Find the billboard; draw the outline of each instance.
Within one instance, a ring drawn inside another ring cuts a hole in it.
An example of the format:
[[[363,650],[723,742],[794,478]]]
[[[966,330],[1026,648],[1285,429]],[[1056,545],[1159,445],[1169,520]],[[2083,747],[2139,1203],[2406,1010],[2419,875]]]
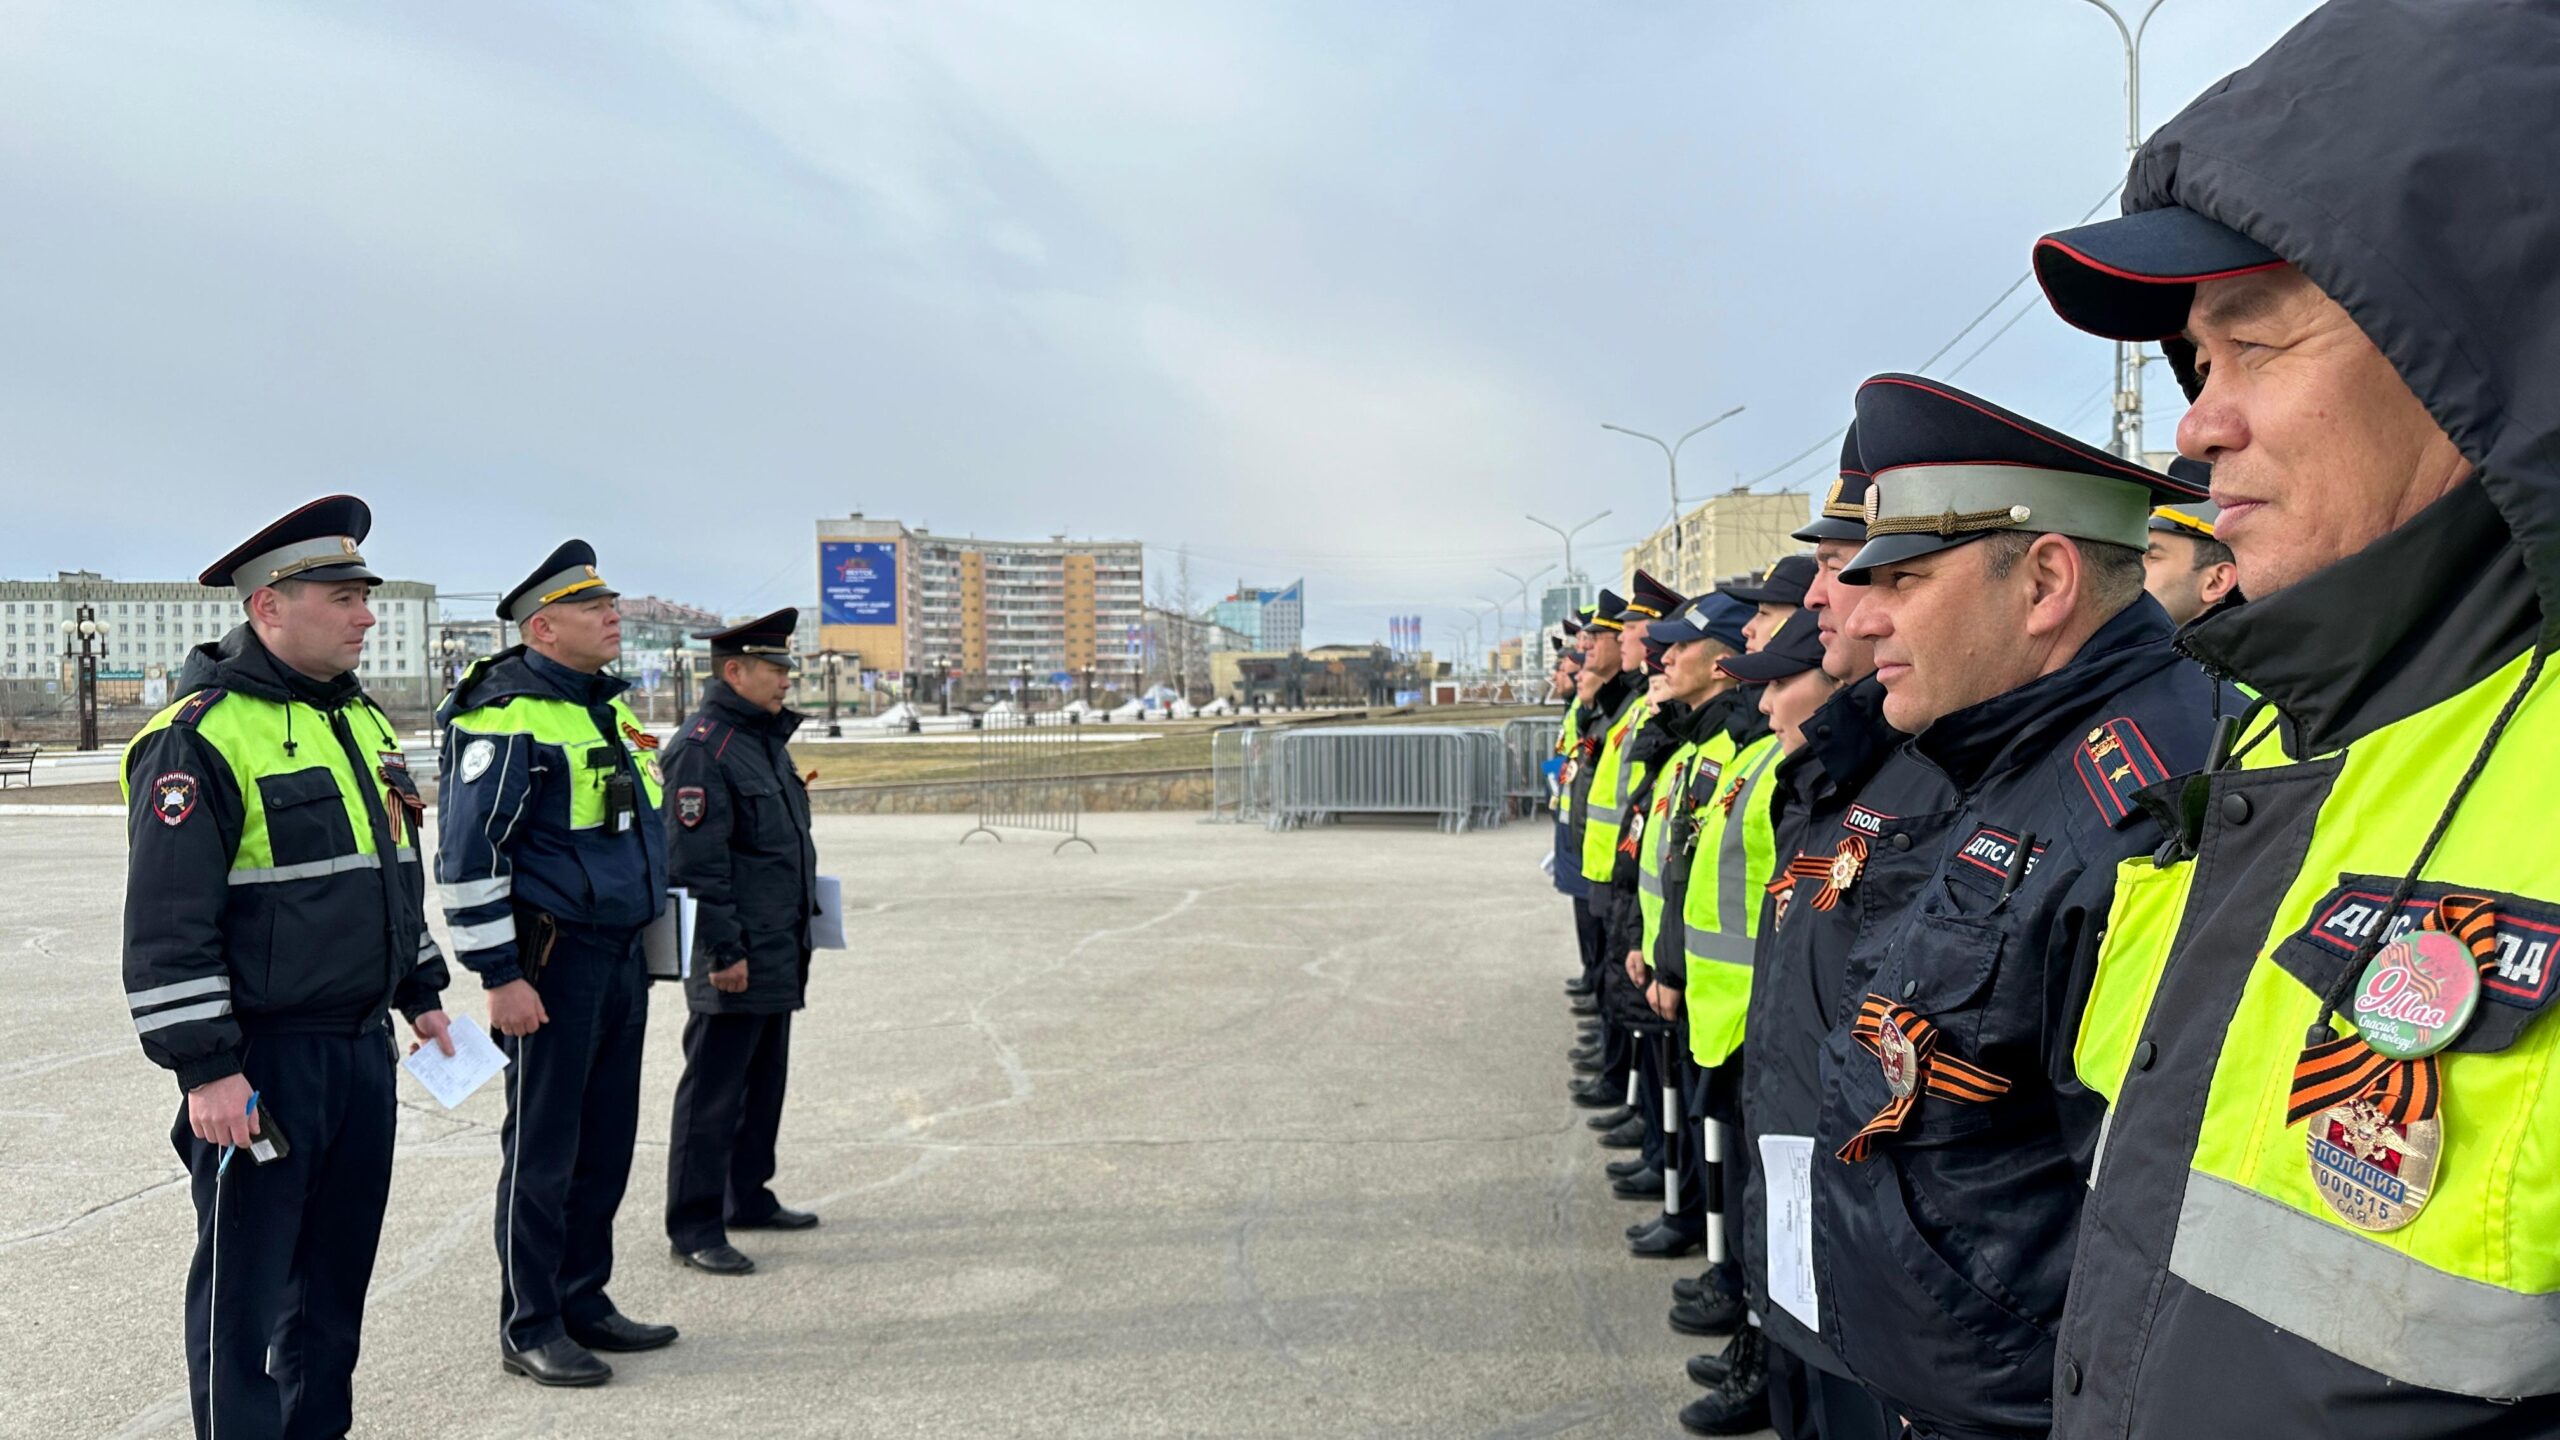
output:
[[[823,541],[820,545],[820,596],[822,625],[894,626],[898,624],[898,541]]]

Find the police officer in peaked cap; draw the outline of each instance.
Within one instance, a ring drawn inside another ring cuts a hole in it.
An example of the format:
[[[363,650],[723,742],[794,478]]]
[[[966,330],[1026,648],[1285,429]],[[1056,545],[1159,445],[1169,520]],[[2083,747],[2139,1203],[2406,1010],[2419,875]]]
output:
[[[1833,1293],[1819,1309],[1824,1340],[1924,1435],[1973,1440],[2040,1434],[2052,1421],[2053,1340],[2101,1108],[2069,1075],[2071,997],[2086,989],[2090,934],[2105,922],[2122,862],[2154,855],[2164,835],[2141,792],[2203,764],[2213,725],[2214,683],[2171,648],[2168,616],[2143,589],[2143,547],[2153,506],[2196,497],[2186,486],[1932,379],[1881,374],[1857,393],[1859,449],[1872,474],[1864,544],[1839,577],[1867,590],[1844,628],[1874,646],[1886,721],[1911,738],[1901,749],[1952,792],[1952,807],[1921,811],[1879,804],[1835,850],[1820,882],[1869,906],[1847,955],[1848,1003],[1822,1042],[1823,1103],[1813,1138],[1814,1247]]]
[[[2146,587],[2177,625],[2185,625],[2227,601],[2238,599],[2237,569],[2231,550],[2217,538],[2214,527],[2221,511],[2208,497],[2169,503],[2155,508],[2150,519],[2146,568]],[[2202,490],[2210,487],[2211,467],[2181,457],[2171,463],[2168,474]]]
[[[810,921],[816,910],[816,856],[806,787],[786,746],[804,718],[786,705],[795,669],[790,646],[799,611],[786,607],[749,623],[695,635],[710,642],[717,675],[704,685],[701,705],[664,752],[671,879],[698,900],[695,971],[686,981],[685,1071],[676,1091],[669,1162],[666,1225],[675,1256],[694,1269],[724,1277],[750,1273],[755,1262],[729,1243],[731,1230],[800,1230],[817,1225],[816,1214],[784,1207],[770,1190],[786,1086],[792,1013],[805,1006],[810,963]]]
[[[499,602],[498,615],[518,627],[523,643],[473,663],[441,707],[444,728],[437,879],[456,952],[487,989],[491,1024],[510,1060],[494,1227],[500,1272],[498,1338],[502,1369],[549,1387],[603,1384],[614,1372],[592,1352],[653,1350],[677,1339],[676,1328],[627,1319],[605,1292],[613,1271],[612,1225],[627,1182],[636,1134],[648,987],[641,935],[666,904],[667,860],[656,738],[640,726],[623,698],[628,682],[604,672],[622,650],[616,592],[600,574],[592,546],[574,539],[559,546]]]
[[[197,1436],[343,1435],[353,1426],[351,1382],[392,1167],[395,1097],[388,1010],[398,1009],[416,1036],[452,1053],[440,1000],[447,968],[426,927],[417,828],[423,808],[392,726],[355,675],[373,619],[366,597],[379,580],[360,553],[371,512],[351,495],[304,505],[204,569],[199,583],[235,592],[247,613],[241,626],[186,656],[175,702],[148,722],[123,757],[130,848],[123,944],[125,996],[147,1058],[173,1073],[184,1096],[171,1140],[190,1175],[198,1235],[188,1276],[185,1339],[192,1415]]]

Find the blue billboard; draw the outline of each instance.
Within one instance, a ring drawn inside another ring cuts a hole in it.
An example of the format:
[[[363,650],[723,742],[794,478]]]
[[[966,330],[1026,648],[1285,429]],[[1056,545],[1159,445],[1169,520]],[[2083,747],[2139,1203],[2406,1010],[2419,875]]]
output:
[[[892,626],[898,624],[898,544],[894,541],[821,541],[819,589],[823,624],[831,625]]]

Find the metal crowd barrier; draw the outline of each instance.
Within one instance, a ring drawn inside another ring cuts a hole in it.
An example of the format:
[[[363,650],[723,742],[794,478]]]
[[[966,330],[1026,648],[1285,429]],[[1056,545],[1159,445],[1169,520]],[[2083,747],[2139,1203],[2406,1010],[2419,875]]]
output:
[[[1503,731],[1490,727],[1376,726],[1314,729],[1240,729],[1213,736],[1213,819],[1262,823],[1275,830],[1325,824],[1348,814],[1432,815],[1442,831],[1455,832],[1501,825],[1508,809],[1509,756]]]
[[[1535,814],[1549,799],[1549,788],[1544,766],[1553,753],[1563,724],[1560,715],[1513,718],[1502,726],[1506,756],[1506,795],[1513,803],[1514,815]]]
[[[978,734],[976,822],[961,843],[983,832],[1001,842],[1000,827],[1061,834],[1053,854],[1074,843],[1097,849],[1080,831],[1082,798],[1077,757],[1081,727],[1069,713],[989,714]]]

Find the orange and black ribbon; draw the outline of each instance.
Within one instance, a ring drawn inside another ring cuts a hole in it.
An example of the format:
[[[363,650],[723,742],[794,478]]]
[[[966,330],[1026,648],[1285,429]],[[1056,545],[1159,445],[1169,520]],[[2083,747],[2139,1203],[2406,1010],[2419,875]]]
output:
[[[2305,1048],[2298,1059],[2290,1091],[2287,1126],[2357,1098],[2369,1097],[2390,1123],[2405,1126],[2435,1117],[2441,1101],[2440,1066],[2435,1054],[2403,1061],[2370,1048],[2359,1036],[2344,1036]],[[2484,972],[2496,964],[2496,913],[2489,897],[2447,894],[2422,920],[2420,929],[2447,932],[2470,951]]]
[[[1930,1019],[1872,992],[1866,997],[1852,1031],[1859,1044],[1882,1061],[1882,1027],[1892,1024],[1910,1041],[1917,1058],[1917,1079],[1911,1094],[1895,1096],[1837,1153],[1842,1162],[1859,1163],[1872,1156],[1875,1139],[1903,1129],[1922,1092],[1958,1103],[1986,1103],[2008,1092],[2011,1083],[1987,1070],[1937,1050],[1942,1032]]]
[[[1789,880],[1820,879],[1823,885],[1810,902],[1816,910],[1827,911],[1836,907],[1847,890],[1855,884],[1855,872],[1862,872],[1868,851],[1864,837],[1853,835],[1844,838],[1834,856],[1824,857],[1811,854],[1800,854],[1789,862],[1785,874]],[[1853,874],[1848,886],[1835,884],[1833,878],[1839,856],[1853,857]]]
[[[661,742],[657,736],[644,730],[629,722],[624,722],[621,728],[633,747],[644,752],[653,751],[660,748]]]
[[[1740,796],[1748,776],[1738,774],[1722,792],[1717,801],[1723,814],[1729,817]]]

